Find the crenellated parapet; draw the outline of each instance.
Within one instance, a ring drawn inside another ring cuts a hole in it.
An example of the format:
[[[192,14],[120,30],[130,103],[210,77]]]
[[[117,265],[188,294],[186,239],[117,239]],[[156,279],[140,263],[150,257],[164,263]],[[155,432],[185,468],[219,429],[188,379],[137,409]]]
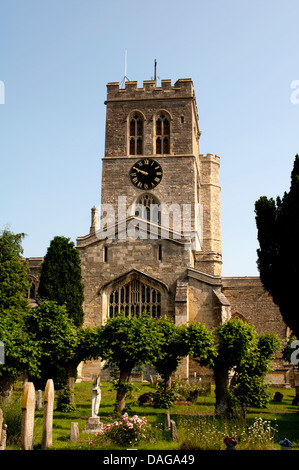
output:
[[[161,80],[161,86],[158,87],[155,80],[145,80],[142,87],[138,87],[138,81],[126,81],[123,89],[119,82],[112,82],[107,84],[107,102],[111,101],[136,100],[157,99],[161,100],[178,98],[187,99],[195,99],[194,87],[192,79],[186,78],[177,80],[172,87],[171,79]]]

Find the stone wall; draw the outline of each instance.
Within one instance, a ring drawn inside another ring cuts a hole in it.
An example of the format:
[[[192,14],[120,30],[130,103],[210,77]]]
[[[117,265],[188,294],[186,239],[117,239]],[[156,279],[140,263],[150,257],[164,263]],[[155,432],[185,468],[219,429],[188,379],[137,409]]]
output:
[[[272,298],[264,288],[259,277],[228,277],[222,279],[222,286],[225,296],[231,304],[231,311],[232,317],[238,316],[249,323],[254,325],[256,330],[259,335],[269,332],[277,334],[282,341],[286,340],[290,331],[283,320],[278,306],[274,303]],[[272,371],[268,374],[267,379],[272,386],[285,387],[289,387],[291,378],[291,366],[283,360],[281,352],[277,352],[274,360],[272,364]]]
[[[264,288],[259,277],[224,277],[222,280],[222,289],[225,296],[231,304],[231,310],[232,316],[236,315],[240,316],[250,323],[254,324],[258,334],[262,334],[271,331],[278,334],[281,339],[285,339],[287,334],[287,328],[283,320],[278,306],[274,304],[273,299]]]
[[[110,282],[116,282],[119,277],[124,276],[134,270],[141,276],[144,275],[148,282],[161,284],[161,289],[165,292],[164,310],[171,317],[175,315],[175,293],[177,280],[185,276],[186,266],[190,266],[192,261],[191,251],[185,249],[184,244],[174,241],[158,240],[162,247],[162,260],[158,260],[157,240],[146,239],[146,240],[115,239],[99,241],[94,235],[85,245],[84,240],[78,241],[78,248],[80,252],[83,282],[85,287],[84,311],[85,315],[85,326],[93,326],[103,324],[107,316],[108,309],[105,300],[105,288]],[[107,246],[107,262],[104,261],[104,246]]]

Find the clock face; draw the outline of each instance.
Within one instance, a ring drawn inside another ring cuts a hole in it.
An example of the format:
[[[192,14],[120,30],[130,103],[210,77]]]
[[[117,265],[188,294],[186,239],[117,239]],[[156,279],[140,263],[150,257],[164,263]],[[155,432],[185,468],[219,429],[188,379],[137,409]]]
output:
[[[131,168],[129,175],[132,183],[138,188],[142,190],[149,190],[155,187],[161,182],[163,174],[162,169],[159,163],[154,160],[150,158],[143,158],[135,163]]]

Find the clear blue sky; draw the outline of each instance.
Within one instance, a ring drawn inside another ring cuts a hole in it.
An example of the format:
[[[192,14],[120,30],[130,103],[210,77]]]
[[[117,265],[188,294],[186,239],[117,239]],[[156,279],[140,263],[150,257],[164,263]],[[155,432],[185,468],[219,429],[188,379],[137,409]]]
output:
[[[154,59],[158,60],[158,77],[175,81],[180,78],[192,78],[195,87],[201,132],[201,153],[219,153],[221,160],[223,268],[224,276],[256,275],[256,230],[253,203],[262,195],[277,197],[289,188],[291,171],[295,154],[299,151],[299,104],[291,103],[291,83],[299,78],[299,0],[184,0],[121,1],[81,0],[0,0],[0,80],[5,86],[5,104],[0,104],[0,186],[1,196],[0,227],[9,226],[12,231],[28,234],[23,244],[25,257],[43,256],[54,235],[65,235],[73,240],[89,232],[91,206],[100,204],[101,165],[104,149],[106,82],[123,80],[124,72],[124,55],[127,48],[127,75],[130,80],[137,80],[140,84],[153,76]]]

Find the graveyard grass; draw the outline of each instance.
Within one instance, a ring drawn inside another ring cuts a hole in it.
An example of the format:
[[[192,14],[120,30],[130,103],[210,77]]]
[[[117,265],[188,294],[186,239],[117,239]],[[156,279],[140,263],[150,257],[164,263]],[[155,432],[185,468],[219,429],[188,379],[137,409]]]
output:
[[[150,431],[149,438],[136,444],[136,448],[148,450],[178,450],[184,442],[186,448],[196,449],[198,445],[202,449],[226,449],[223,442],[224,432],[242,433],[241,421],[235,420],[225,421],[214,418],[215,395],[213,387],[211,394],[207,396],[200,396],[195,404],[174,404],[170,409],[170,417],[176,422],[179,438],[178,442],[172,441],[170,431],[164,431],[164,425],[166,409],[157,409],[150,405],[138,406],[138,398],[142,393],[153,391],[153,387],[146,383],[134,382],[134,389],[127,399],[127,411],[130,417],[134,415],[141,417],[146,417]],[[76,411],[69,413],[57,412],[54,405],[53,434],[53,441],[52,450],[77,450],[124,449],[129,446],[122,447],[108,442],[100,442],[91,434],[87,434],[83,432],[88,419],[91,415],[91,383],[85,382],[75,384],[75,391]],[[271,388],[271,397],[277,391],[283,392],[283,399],[281,403],[270,401],[267,408],[263,409],[248,408],[246,426],[251,426],[258,417],[278,430],[274,433],[274,442],[269,443],[266,438],[260,442],[261,447],[250,447],[249,441],[238,442],[237,449],[275,448],[280,449],[279,441],[286,437],[291,441],[293,449],[299,449],[299,407],[291,404],[295,394],[295,389],[277,389]],[[100,418],[104,425],[113,422],[115,393],[110,382],[103,382],[102,387],[102,398],[99,413]],[[43,426],[43,409],[35,411],[34,444],[34,449],[41,450]],[[71,422],[78,422],[80,435],[77,442],[70,442],[70,434]],[[15,386],[14,398],[16,406],[21,408],[22,384]],[[205,442],[198,440],[199,419],[206,432],[207,436]],[[8,441],[7,450],[16,450],[20,447],[17,442]]]

